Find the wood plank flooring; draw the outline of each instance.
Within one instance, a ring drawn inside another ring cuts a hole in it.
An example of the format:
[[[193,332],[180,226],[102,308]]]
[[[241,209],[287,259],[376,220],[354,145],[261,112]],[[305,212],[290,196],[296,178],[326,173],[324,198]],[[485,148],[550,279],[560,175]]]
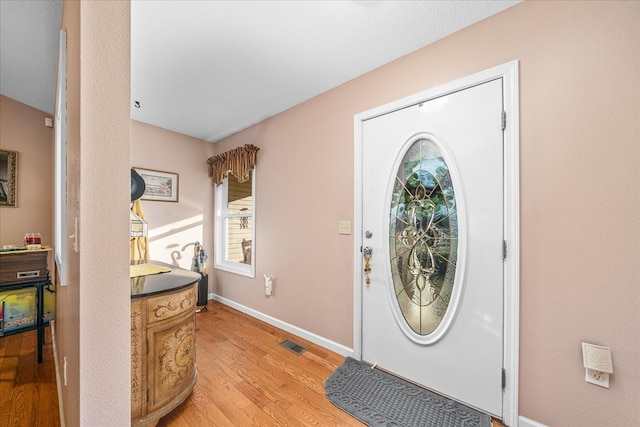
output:
[[[180,407],[160,420],[158,427],[209,426],[363,426],[365,425],[343,412],[326,399],[324,392],[324,380],[343,362],[344,357],[273,327],[265,323],[216,302],[209,301],[208,310],[197,314],[197,359],[198,379],[193,393]],[[300,356],[278,345],[287,337],[308,348]]]
[[[30,331],[0,338],[0,426],[33,427],[59,427],[60,423],[52,341],[50,332],[50,328],[46,328],[45,341],[43,348],[43,363],[37,363],[37,343],[36,331]]]
[[[194,391],[180,406],[159,421],[158,427],[257,426],[333,426],[348,427],[365,425],[331,404],[324,395],[324,381],[344,361],[344,357],[278,329],[219,303],[210,301],[207,310],[197,314],[197,361],[198,377]],[[0,338],[0,426],[49,427],[60,426],[53,354],[49,327],[47,329],[42,365],[37,363],[36,339],[35,332],[31,332]],[[278,345],[287,337],[308,348],[300,356]],[[494,427],[504,427],[500,422],[493,420]]]

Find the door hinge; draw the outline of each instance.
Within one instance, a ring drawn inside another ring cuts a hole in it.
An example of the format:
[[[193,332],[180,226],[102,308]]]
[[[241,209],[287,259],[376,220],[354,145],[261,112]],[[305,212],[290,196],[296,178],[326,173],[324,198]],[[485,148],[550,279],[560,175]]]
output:
[[[503,240],[502,249],[502,255],[504,261],[507,257],[507,244],[506,240]]]
[[[502,116],[501,114],[502,120],[501,125],[503,132],[506,128],[506,111],[502,111]]]
[[[506,371],[503,367],[501,374],[501,379],[502,389],[505,389],[506,385]]]

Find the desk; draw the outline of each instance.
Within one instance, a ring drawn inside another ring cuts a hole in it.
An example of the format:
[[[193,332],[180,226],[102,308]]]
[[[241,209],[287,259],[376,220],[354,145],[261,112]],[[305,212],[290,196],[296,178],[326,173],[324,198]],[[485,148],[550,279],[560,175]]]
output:
[[[35,250],[24,250],[4,251],[0,252],[0,336],[9,335],[36,329],[37,333],[38,363],[42,362],[42,348],[44,344],[44,329],[55,316],[55,295],[47,267],[47,253],[51,250],[50,246]]]

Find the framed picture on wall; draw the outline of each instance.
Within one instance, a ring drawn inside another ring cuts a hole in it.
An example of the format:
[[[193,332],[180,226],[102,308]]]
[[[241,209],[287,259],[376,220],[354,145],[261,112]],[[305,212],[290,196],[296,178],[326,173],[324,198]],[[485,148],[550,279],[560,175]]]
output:
[[[0,150],[0,206],[4,206],[17,207],[16,197],[17,193],[16,187],[17,167],[17,152],[14,151]]]
[[[176,173],[166,172],[155,170],[134,167],[135,171],[142,177],[145,183],[145,191],[140,200],[160,201],[173,202],[178,202],[179,184],[179,175]]]

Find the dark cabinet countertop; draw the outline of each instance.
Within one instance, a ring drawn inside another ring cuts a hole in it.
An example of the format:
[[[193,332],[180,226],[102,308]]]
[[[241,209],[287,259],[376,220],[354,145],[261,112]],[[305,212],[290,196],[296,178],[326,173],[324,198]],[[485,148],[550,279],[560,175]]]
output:
[[[181,268],[173,265],[158,261],[151,260],[145,262],[149,264],[170,268],[172,271],[133,278],[130,279],[131,289],[131,298],[135,298],[177,290],[184,288],[198,282],[202,276],[199,273]]]

